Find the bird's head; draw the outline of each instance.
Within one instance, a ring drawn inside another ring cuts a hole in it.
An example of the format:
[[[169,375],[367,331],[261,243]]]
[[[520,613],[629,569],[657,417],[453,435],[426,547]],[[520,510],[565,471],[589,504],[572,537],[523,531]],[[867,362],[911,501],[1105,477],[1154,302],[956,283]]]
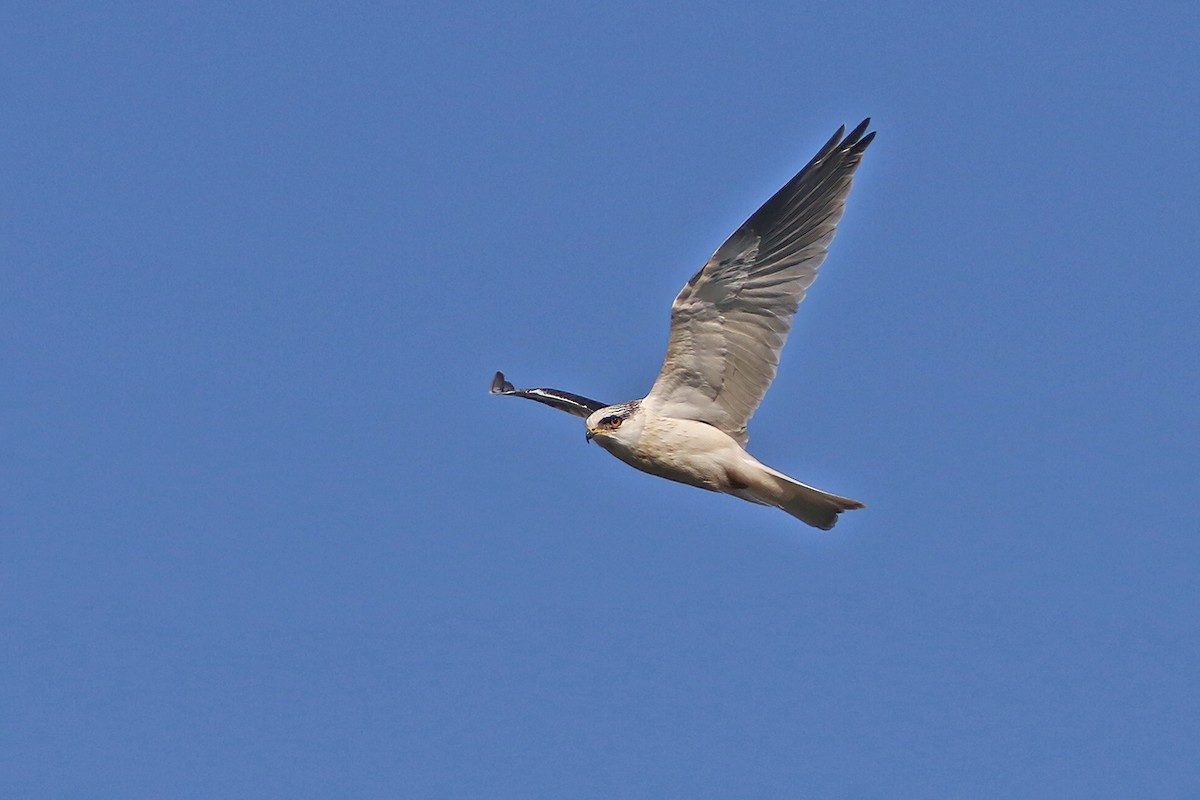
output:
[[[606,447],[611,444],[626,444],[637,438],[636,428],[640,428],[639,409],[639,400],[630,402],[606,407],[593,412],[586,420],[586,438],[589,442],[595,439],[598,444]]]

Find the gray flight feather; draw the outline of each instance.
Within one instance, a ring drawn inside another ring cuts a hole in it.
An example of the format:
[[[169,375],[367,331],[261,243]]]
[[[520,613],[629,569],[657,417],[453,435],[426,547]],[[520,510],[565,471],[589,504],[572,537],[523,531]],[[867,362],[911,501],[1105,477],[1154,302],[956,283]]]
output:
[[[866,133],[868,118],[847,135],[843,125],[808,165],[753,214],[687,283],[673,303],[668,351],[660,374],[647,397],[664,416],[704,421],[722,430],[744,445],[747,439],[746,426],[774,378],[793,316],[826,256],[851,187],[852,177],[875,133]]]

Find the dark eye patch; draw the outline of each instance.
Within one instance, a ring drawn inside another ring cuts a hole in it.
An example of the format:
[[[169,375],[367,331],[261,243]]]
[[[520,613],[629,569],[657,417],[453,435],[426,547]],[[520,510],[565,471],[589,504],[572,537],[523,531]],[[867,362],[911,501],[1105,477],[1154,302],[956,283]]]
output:
[[[610,427],[615,428],[620,426],[623,421],[623,418],[615,415],[606,417],[600,420],[600,425],[604,427]]]

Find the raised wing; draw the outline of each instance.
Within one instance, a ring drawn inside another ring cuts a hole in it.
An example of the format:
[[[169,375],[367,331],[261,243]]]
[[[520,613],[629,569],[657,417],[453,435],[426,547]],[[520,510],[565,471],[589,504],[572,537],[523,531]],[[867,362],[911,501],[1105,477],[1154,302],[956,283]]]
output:
[[[505,379],[503,373],[498,371],[495,375],[490,390],[490,394],[516,396],[539,402],[582,418],[586,418],[595,411],[604,408],[607,404],[560,390],[545,388],[517,389]]]
[[[706,421],[746,444],[746,425],[775,376],[780,356],[796,311],[824,259],[842,214],[854,173],[875,133],[865,133],[870,119],[865,120],[847,136],[843,125],[811,162],[750,217],[687,283],[672,304],[670,339],[663,368],[645,401],[665,416]]]

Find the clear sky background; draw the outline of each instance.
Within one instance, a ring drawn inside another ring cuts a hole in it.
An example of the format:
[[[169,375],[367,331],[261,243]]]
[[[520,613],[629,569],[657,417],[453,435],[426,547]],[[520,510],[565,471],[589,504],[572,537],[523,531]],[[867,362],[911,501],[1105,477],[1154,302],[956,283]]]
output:
[[[1200,401],[1200,167],[1200,13],[1194,3],[549,4],[33,4],[6,10],[0,32],[0,399],[4,408],[0,463],[0,794],[7,798],[1183,797],[1200,794]],[[617,403],[644,395],[664,355],[669,301],[714,248],[838,128],[871,115],[876,129],[830,257],[801,310],[777,380],[751,425],[751,451],[797,478],[868,503],[825,534],[779,512],[648,477],[585,445],[581,421],[532,403],[486,395],[492,372]]]

